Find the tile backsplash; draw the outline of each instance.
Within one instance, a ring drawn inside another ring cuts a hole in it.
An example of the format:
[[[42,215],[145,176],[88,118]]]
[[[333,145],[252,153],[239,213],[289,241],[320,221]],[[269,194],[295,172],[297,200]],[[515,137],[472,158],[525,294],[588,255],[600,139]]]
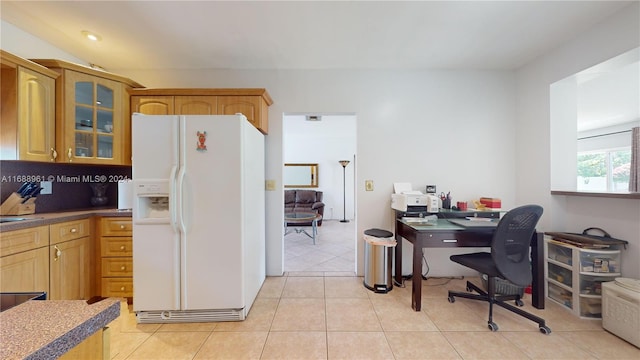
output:
[[[118,179],[131,179],[132,174],[130,166],[90,165],[2,160],[0,164],[0,200],[4,201],[10,194],[18,189],[23,182],[43,180],[52,180],[52,194],[38,196],[36,202],[36,213],[45,213],[93,208],[91,201],[93,194],[90,183],[104,181],[108,184],[106,194],[108,201],[103,207],[113,208],[117,207]]]

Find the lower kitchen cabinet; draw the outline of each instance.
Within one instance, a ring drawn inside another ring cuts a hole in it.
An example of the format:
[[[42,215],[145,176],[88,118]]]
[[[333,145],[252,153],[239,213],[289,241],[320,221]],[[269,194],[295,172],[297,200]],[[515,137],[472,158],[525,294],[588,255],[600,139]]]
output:
[[[43,291],[49,293],[49,226],[41,226],[32,228],[12,231],[2,233],[0,237],[0,252],[2,255],[0,258],[0,292],[39,292]]]
[[[133,296],[132,222],[130,217],[103,217],[98,219],[97,227],[98,231],[98,241],[99,251],[97,251],[97,257],[99,264],[97,267],[99,274],[95,275],[99,278],[101,292],[101,296],[106,297],[124,297],[131,300]]]
[[[49,292],[49,277],[48,248],[44,247],[0,258],[0,292]]]
[[[91,256],[92,252],[91,231],[91,219],[83,219],[50,225],[50,244],[49,248],[50,278],[50,291],[48,299],[54,300],[89,299],[92,295],[91,283],[92,265]]]
[[[54,300],[67,300],[88,299],[91,297],[90,284],[90,253],[90,237],[84,237],[79,239],[73,240],[50,246],[50,294],[49,299]]]

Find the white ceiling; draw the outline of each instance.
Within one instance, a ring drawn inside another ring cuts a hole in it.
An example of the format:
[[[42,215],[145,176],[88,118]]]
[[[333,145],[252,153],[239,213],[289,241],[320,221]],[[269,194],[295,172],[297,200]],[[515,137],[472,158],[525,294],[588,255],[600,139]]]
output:
[[[1,18],[75,56],[115,72],[122,69],[226,68],[231,69],[324,69],[328,68],[367,69],[515,69],[562,44],[634,1],[492,1],[336,2],[316,1],[284,2],[262,1],[255,2],[179,1],[3,1],[1,5]],[[91,43],[80,35],[85,29],[102,35],[102,42]]]

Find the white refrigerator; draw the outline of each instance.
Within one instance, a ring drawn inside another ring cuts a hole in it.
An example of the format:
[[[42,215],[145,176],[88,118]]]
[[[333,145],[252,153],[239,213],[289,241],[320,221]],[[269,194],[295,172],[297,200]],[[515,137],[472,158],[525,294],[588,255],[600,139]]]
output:
[[[244,320],[250,309],[265,278],[265,247],[264,136],[241,115],[190,116],[146,115],[135,113],[132,118],[132,174],[134,186],[133,215],[133,308],[139,323],[230,321]]]

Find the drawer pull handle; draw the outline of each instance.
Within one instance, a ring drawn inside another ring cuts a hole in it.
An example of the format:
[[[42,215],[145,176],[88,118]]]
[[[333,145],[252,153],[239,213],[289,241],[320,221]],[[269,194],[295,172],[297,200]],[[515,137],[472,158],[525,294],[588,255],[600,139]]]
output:
[[[124,250],[123,251],[125,250],[125,246],[123,244],[120,248],[120,250]]]
[[[75,228],[71,228],[70,231],[72,233],[76,233],[77,231],[77,229]]]
[[[121,270],[123,271],[127,269],[126,268],[125,266],[121,266]]]
[[[120,225],[120,229],[125,229],[125,225]]]
[[[124,286],[120,288],[121,291],[125,291],[125,287]]]

